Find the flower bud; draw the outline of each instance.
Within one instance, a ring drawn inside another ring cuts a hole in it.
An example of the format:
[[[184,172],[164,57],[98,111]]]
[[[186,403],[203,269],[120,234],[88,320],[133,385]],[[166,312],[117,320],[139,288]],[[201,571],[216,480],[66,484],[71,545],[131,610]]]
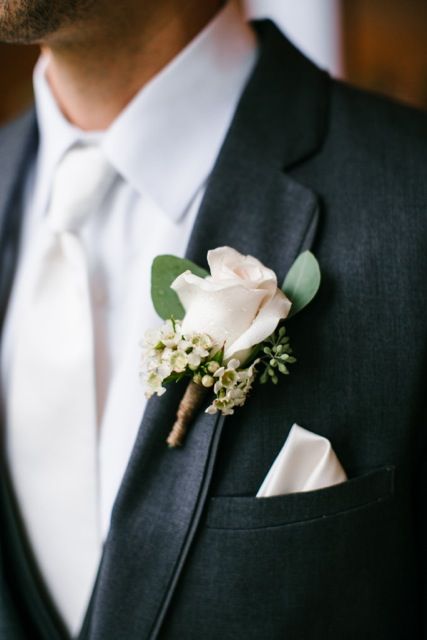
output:
[[[217,371],[220,366],[219,363],[213,360],[207,364],[207,369],[209,372],[209,373],[213,374]]]
[[[202,378],[201,382],[203,386],[207,388],[212,387],[215,381],[213,377],[209,375],[204,375]]]

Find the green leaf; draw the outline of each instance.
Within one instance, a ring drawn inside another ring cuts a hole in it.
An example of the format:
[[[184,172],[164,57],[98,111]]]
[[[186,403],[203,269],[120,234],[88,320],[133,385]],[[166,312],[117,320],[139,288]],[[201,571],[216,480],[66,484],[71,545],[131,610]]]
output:
[[[174,280],[185,271],[189,270],[194,274],[203,278],[210,274],[189,260],[170,255],[160,255],[155,258],[152,265],[151,276],[151,294],[154,307],[159,316],[165,320],[171,317],[179,320],[183,319],[185,312],[176,293],[170,287]]]
[[[320,286],[321,281],[321,277],[319,265],[315,257],[309,250],[299,255],[288,273],[282,286],[282,290],[291,301],[292,305],[289,317],[293,316],[309,304],[316,294]]]
[[[215,361],[216,362],[220,365],[222,365],[224,353],[224,348],[222,348],[222,349],[215,353],[215,354],[211,359],[211,361]]]

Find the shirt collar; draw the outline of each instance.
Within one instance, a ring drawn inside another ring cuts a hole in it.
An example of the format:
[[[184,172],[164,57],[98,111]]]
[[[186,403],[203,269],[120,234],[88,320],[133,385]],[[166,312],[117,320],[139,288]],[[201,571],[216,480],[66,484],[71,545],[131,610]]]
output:
[[[84,132],[68,122],[59,109],[45,78],[45,70],[49,60],[42,58],[36,67],[34,78],[36,105],[41,138],[39,173],[50,183],[54,168],[65,151],[78,141],[98,139],[103,146],[107,156],[118,172],[139,194],[154,201],[164,213],[176,220],[180,218],[210,173],[228,129],[244,86],[255,64],[257,49],[255,34],[243,18],[234,2],[230,2],[185,49],[139,92],[105,132]]]

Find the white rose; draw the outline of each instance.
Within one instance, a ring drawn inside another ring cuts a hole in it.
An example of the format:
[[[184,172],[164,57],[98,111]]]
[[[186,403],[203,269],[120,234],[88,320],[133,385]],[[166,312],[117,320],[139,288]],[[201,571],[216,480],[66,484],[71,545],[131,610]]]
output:
[[[277,286],[277,279],[275,274],[254,257],[242,255],[230,247],[221,247],[208,252],[208,259],[211,275],[205,278],[199,277],[187,271],[177,277],[171,286],[176,292],[186,312],[182,325],[182,331],[185,336],[194,332],[208,334],[219,348],[224,345],[225,350],[224,355],[226,361],[233,357],[239,359],[242,365],[249,356],[252,348],[264,340],[274,332],[280,320],[286,318],[292,303]]]

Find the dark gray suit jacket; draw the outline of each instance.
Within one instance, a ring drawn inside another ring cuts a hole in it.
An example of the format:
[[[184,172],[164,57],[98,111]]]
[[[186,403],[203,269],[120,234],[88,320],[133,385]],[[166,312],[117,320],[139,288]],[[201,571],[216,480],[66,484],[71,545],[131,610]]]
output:
[[[204,265],[208,249],[227,244],[258,257],[282,278],[299,252],[311,246],[320,263],[324,279],[318,297],[306,311],[287,323],[298,360],[290,376],[275,387],[257,386],[246,406],[227,419],[199,414],[181,451],[168,450],[164,443],[184,388],[172,387],[164,397],[150,401],[113,511],[112,524],[81,640],[367,640],[425,638],[426,502],[427,118],[423,114],[359,92],[329,78],[295,50],[269,22],[259,25],[262,54],[246,89],[212,175],[189,244],[187,256]],[[0,640],[55,640],[66,637],[39,580],[20,526],[7,478],[3,472],[0,534],[3,554],[0,623]],[[342,485],[311,492],[259,500],[254,496],[294,422],[329,438],[350,479]],[[1,313],[6,308],[19,242],[21,178],[38,142],[33,113],[0,131]]]

